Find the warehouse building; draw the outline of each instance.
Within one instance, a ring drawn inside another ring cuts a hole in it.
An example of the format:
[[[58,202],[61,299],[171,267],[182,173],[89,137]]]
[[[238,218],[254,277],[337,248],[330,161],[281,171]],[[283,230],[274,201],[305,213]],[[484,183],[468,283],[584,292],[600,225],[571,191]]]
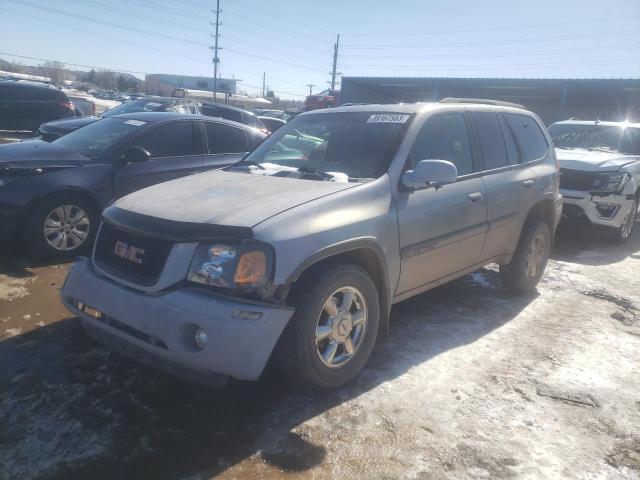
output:
[[[640,121],[640,79],[517,79],[493,78],[354,77],[343,77],[342,82],[342,103],[373,103],[424,102],[436,101],[447,97],[478,98],[507,101],[521,104],[538,114],[547,125],[556,121],[570,118],[583,119],[619,120]]]
[[[210,77],[189,76],[168,74],[149,74],[145,76],[145,92],[151,95],[172,96],[175,89],[184,89],[214,92],[214,79]],[[236,79],[217,78],[216,89],[218,93],[233,95],[236,93]]]

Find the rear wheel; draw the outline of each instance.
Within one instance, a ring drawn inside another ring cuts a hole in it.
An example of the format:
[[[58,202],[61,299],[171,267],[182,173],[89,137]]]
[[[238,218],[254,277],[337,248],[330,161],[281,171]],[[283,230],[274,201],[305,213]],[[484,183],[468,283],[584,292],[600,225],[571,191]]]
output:
[[[631,236],[635,227],[638,211],[640,197],[636,195],[631,209],[629,213],[625,218],[621,226],[613,232],[613,238],[615,242],[621,244],[626,242]]]
[[[294,300],[295,314],[284,331],[276,349],[277,361],[286,373],[300,383],[317,388],[335,388],[349,382],[360,372],[370,355],[376,340],[380,315],[379,297],[375,284],[367,272],[359,266],[350,264],[345,265],[331,264],[298,285]]]
[[[27,219],[24,232],[26,240],[33,252],[40,256],[47,257],[61,257],[75,255],[86,251],[91,245],[95,236],[98,220],[97,210],[92,203],[80,195],[73,193],[60,193],[47,198],[38,204],[31,210]]]
[[[500,266],[500,274],[503,284],[509,289],[515,292],[524,293],[534,290],[544,272],[550,254],[551,244],[551,231],[548,224],[542,221],[531,221],[526,224],[522,232],[520,240],[510,264]]]

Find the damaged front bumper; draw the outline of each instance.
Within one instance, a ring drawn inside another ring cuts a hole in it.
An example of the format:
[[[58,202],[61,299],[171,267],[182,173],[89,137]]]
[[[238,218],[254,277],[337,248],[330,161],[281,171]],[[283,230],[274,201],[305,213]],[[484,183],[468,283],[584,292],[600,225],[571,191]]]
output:
[[[255,381],[262,372],[279,337],[294,312],[290,307],[242,300],[219,295],[191,286],[150,294],[125,287],[97,273],[88,258],[81,257],[72,266],[62,291],[62,299],[66,309],[81,318],[88,334],[107,346],[137,360],[189,380],[208,385],[219,385],[228,377]],[[205,331],[207,340],[205,347],[195,341],[196,331]]]
[[[620,227],[631,210],[634,203],[634,196],[622,194],[600,194],[583,191],[561,190],[563,198],[563,208],[562,215],[564,221],[580,221],[587,222],[596,226],[616,228]]]

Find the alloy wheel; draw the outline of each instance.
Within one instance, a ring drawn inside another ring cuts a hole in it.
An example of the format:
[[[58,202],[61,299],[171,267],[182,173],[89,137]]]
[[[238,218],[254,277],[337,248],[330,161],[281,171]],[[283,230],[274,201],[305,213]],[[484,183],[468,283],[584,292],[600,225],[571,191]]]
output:
[[[533,237],[528,249],[526,259],[525,269],[527,277],[532,278],[536,276],[543,263],[545,255],[545,236],[539,233]]]
[[[60,205],[51,211],[45,218],[43,226],[43,231],[45,239],[50,246],[56,250],[61,251],[69,251],[74,250],[83,245],[89,235],[91,226],[89,218],[86,212],[81,208],[75,205]]]
[[[357,289],[351,286],[345,286],[336,290],[328,297],[318,318],[316,325],[315,339],[316,351],[322,363],[326,366],[333,369],[343,366],[351,360],[364,340],[367,323],[367,307],[362,293]]]

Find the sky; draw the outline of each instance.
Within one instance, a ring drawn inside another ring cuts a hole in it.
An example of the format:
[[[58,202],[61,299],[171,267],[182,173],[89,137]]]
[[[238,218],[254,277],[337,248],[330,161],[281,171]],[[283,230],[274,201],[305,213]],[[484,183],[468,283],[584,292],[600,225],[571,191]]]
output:
[[[419,76],[541,78],[640,78],[640,0],[392,0],[327,0],[320,2],[293,0],[220,0],[220,77],[240,79],[239,88],[253,95],[261,90],[264,72],[267,86],[282,98],[300,99],[309,92],[309,83],[315,93],[328,87],[336,38],[340,34],[337,71],[344,76]],[[215,0],[0,0],[0,58],[32,65],[43,62],[18,56],[60,61],[73,68],[73,64],[131,72],[144,79],[144,73],[170,73],[213,77],[212,49]]]

